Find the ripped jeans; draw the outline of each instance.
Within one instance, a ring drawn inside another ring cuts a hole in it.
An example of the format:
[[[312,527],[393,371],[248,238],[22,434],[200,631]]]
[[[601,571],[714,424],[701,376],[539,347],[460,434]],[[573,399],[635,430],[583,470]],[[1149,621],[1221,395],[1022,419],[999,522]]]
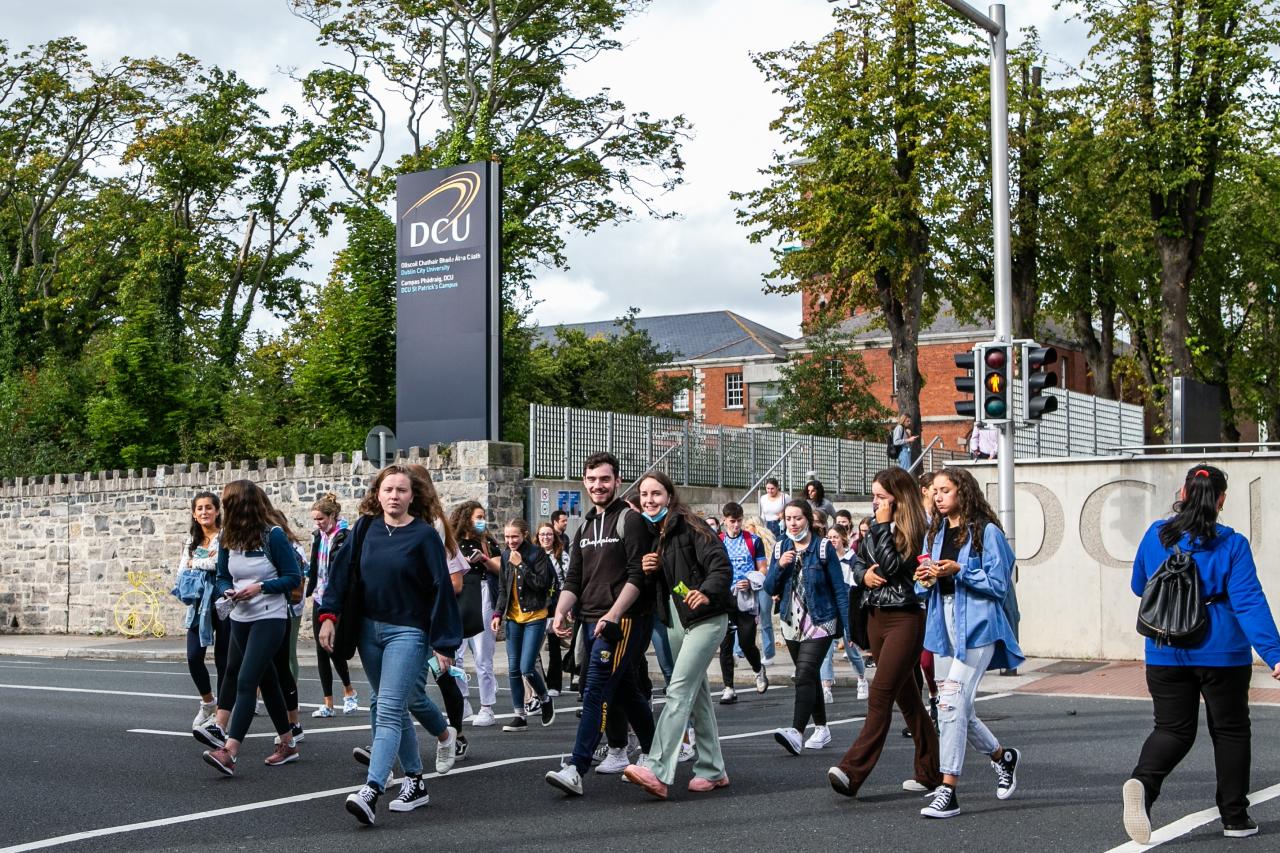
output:
[[[962,774],[967,744],[988,757],[1000,747],[999,742],[983,722],[977,717],[974,699],[979,685],[994,655],[995,644],[975,648],[965,649],[965,660],[935,654],[935,670],[938,682],[938,715],[940,748],[939,769],[941,773],[958,777]],[[964,639],[956,637],[954,613],[955,607],[955,596],[942,597],[946,628],[954,649],[961,647]]]

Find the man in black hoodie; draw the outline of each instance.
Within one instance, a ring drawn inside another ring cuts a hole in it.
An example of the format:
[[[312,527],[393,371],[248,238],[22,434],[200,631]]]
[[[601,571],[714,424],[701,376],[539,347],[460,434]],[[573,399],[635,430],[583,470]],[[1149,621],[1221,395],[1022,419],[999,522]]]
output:
[[[583,484],[593,504],[574,540],[564,587],[560,594],[552,628],[560,637],[570,637],[569,616],[576,606],[591,646],[582,683],[582,714],[571,760],[558,770],[545,774],[548,783],[572,795],[583,794],[581,775],[588,770],[611,706],[624,711],[645,753],[650,748],[654,732],[653,712],[635,677],[636,661],[644,659],[651,635],[653,588],[641,569],[641,560],[652,537],[640,515],[617,496],[619,463],[611,453],[597,453],[585,460]]]

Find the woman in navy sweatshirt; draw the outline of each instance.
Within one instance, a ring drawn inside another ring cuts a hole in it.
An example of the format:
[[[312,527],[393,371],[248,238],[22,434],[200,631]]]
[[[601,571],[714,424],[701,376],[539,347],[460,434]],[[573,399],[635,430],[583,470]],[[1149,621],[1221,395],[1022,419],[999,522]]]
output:
[[[1205,638],[1193,648],[1177,648],[1146,639],[1146,677],[1154,708],[1155,727],[1144,744],[1131,778],[1123,785],[1124,826],[1132,840],[1146,844],[1150,838],[1150,808],[1160,792],[1163,781],[1189,751],[1195,739],[1201,696],[1205,703],[1217,771],[1217,801],[1226,837],[1246,837],[1257,833],[1257,826],[1247,814],[1251,740],[1248,706],[1253,657],[1251,646],[1272,670],[1272,676],[1280,681],[1280,635],[1260,584],[1247,538],[1216,521],[1226,499],[1227,477],[1219,468],[1199,464],[1188,472],[1172,517],[1155,522],[1146,532],[1135,558],[1130,587],[1140,597],[1148,581],[1177,548],[1192,555],[1198,569],[1209,625]]]
[[[360,509],[362,513],[347,544],[335,555],[329,582],[321,608],[321,646],[333,650],[338,618],[360,618],[358,648],[362,663],[379,705],[366,785],[346,799],[346,809],[365,825],[374,823],[377,802],[397,757],[406,776],[401,791],[389,807],[391,811],[408,811],[427,804],[428,797],[415,733],[407,706],[426,661],[428,645],[433,649],[443,672],[449,670],[461,641],[461,618],[451,584],[443,540],[432,524],[426,485],[405,465],[393,464],[378,473]]]

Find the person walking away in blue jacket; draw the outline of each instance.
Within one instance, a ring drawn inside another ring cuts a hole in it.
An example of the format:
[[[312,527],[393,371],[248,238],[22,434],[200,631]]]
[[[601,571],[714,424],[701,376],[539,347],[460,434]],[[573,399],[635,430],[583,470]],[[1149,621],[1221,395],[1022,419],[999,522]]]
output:
[[[997,776],[996,797],[1003,801],[1015,793],[1020,750],[1004,747],[977,716],[974,698],[983,675],[991,669],[1016,669],[1024,660],[1003,605],[1012,585],[1014,555],[995,514],[973,476],[963,469],[945,468],[935,476],[932,485],[934,508],[926,542],[930,562],[923,560],[914,577],[928,595],[924,647],[933,654],[938,679],[940,748],[939,767],[944,779],[921,814],[931,818],[950,818],[960,813],[957,789],[963,768],[967,741],[990,757]]]
[[[1258,578],[1248,539],[1217,520],[1226,499],[1227,477],[1219,468],[1199,464],[1188,471],[1171,517],[1153,523],[1142,539],[1133,566],[1131,589],[1140,597],[1148,581],[1177,548],[1195,558],[1208,615],[1208,631],[1194,648],[1176,648],[1147,638],[1145,655],[1147,686],[1153,702],[1154,729],[1144,742],[1137,765],[1122,789],[1124,827],[1132,840],[1142,844],[1150,841],[1150,808],[1160,794],[1163,781],[1192,748],[1198,727],[1199,701],[1203,697],[1210,734],[1214,745],[1217,785],[1216,798],[1226,838],[1256,835],[1258,828],[1247,812],[1251,753],[1251,737],[1248,702],[1253,660],[1251,646],[1271,669],[1272,677],[1280,681],[1280,635]]]

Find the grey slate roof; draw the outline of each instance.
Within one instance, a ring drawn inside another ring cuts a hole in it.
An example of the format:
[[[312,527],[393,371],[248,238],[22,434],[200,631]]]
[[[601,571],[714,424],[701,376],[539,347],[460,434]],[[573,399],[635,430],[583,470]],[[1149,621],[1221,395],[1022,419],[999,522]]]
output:
[[[787,356],[783,346],[792,342],[791,338],[728,310],[662,316],[636,317],[635,324],[638,329],[646,331],[659,349],[673,354],[673,361],[680,362],[707,359],[737,358],[742,359],[765,356],[783,359]],[[617,328],[614,320],[538,327],[538,337],[544,341],[554,341],[558,329],[580,329],[590,337],[616,334]]]
[[[932,338],[956,335],[971,335],[984,338],[991,336],[994,330],[994,323],[989,321],[972,323],[962,322],[954,316],[951,303],[943,299],[933,323],[920,330],[920,340],[923,344]],[[863,342],[889,338],[889,332],[883,323],[878,323],[880,315],[879,310],[865,312],[845,320],[838,326],[840,334],[855,342]],[[1045,343],[1064,344],[1075,344],[1075,333],[1069,326],[1051,318],[1042,318],[1038,324],[1040,328],[1039,334]],[[803,344],[803,339],[797,339],[790,349]]]

